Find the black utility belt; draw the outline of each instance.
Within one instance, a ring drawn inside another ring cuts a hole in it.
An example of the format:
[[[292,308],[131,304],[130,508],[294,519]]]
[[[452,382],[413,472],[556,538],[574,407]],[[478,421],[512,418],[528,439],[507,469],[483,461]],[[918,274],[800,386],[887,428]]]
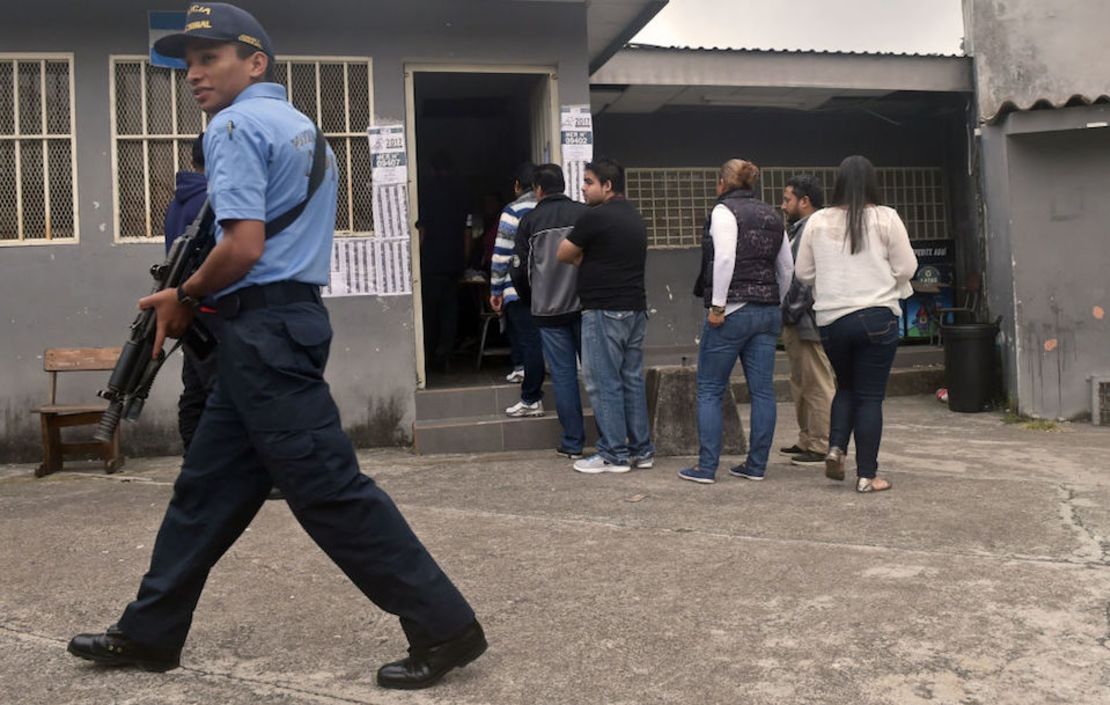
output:
[[[322,303],[320,286],[298,282],[287,281],[246,287],[219,298],[214,305],[221,318],[231,319],[246,311],[263,308],[306,302]]]

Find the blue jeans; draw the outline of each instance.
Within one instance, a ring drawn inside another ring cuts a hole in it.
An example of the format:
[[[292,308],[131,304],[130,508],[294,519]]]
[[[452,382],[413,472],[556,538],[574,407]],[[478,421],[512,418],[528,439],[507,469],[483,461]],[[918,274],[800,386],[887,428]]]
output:
[[[577,372],[577,359],[581,352],[581,321],[576,319],[573,323],[560,326],[539,326],[544,357],[550,370],[558,417],[562,428],[561,449],[580,454],[585,442],[585,432]]]
[[[504,305],[503,311],[511,333],[513,352],[519,351],[520,359],[519,365],[524,371],[524,379],[521,386],[521,400],[529,405],[543,399],[542,387],[545,375],[543,352],[539,330],[535,325],[530,312],[530,305],[526,302],[517,300]],[[514,355],[514,366],[518,362]]]
[[[585,310],[582,314],[582,347],[586,389],[591,402],[599,432],[597,451],[608,462],[622,464],[633,458],[643,458],[654,454],[650,436],[643,368],[643,344],[646,331],[647,315],[645,311]]]
[[[762,473],[766,467],[777,417],[777,411],[773,382],[776,342],[781,329],[781,311],[778,305],[749,303],[727,317],[721,326],[714,328],[705,323],[700,344],[697,377],[697,416],[700,448],[698,469],[714,471],[718,468],[722,445],[722,401],[729,384],[729,377],[737,359],[741,361],[751,398],[750,440],[746,466],[751,472]]]
[[[854,435],[858,476],[874,479],[878,466],[877,458],[882,434],[882,405],[899,338],[899,319],[887,307],[865,309],[848,314],[820,329],[823,347],[836,375],[837,391],[832,404],[830,423],[830,446],[846,451],[850,437]]]

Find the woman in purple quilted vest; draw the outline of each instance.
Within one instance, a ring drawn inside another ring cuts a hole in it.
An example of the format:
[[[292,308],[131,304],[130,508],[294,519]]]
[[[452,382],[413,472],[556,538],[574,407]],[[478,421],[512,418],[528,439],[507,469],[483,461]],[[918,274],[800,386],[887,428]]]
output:
[[[737,359],[741,362],[751,397],[750,441],[746,460],[729,471],[731,475],[750,480],[764,479],[776,421],[776,406],[773,383],[776,342],[781,329],[781,303],[790,286],[793,273],[793,259],[780,214],[771,206],[758,198],[754,189],[760,171],[755,164],[734,158],[722,165],[717,186],[718,199],[707,219],[702,242],[703,258],[696,294],[702,296],[707,313],[700,342],[697,378],[697,414],[700,450],[697,466],[680,470],[679,478],[705,484],[714,483],[722,446],[722,401]]]

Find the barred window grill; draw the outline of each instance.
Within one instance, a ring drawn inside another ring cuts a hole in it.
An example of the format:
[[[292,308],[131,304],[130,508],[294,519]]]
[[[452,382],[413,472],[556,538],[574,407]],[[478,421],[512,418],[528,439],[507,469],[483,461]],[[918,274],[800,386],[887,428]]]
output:
[[[72,55],[37,54],[19,55],[0,54],[0,245],[39,244],[78,241],[77,213]]]
[[[626,194],[639,206],[647,224],[650,247],[659,249],[696,247],[700,245],[705,219],[716,199],[717,167],[697,168],[629,168],[626,173]],[[877,167],[883,204],[898,211],[912,239],[941,239],[949,237],[947,200],[943,169],[936,167]],[[779,206],[786,181],[795,174],[812,174],[821,181],[827,198],[832,195],[837,167],[761,167],[759,186],[763,201]]]
[[[164,211],[173,196],[176,172],[191,167],[191,143],[208,123],[205,115],[197,107],[182,71],[151,66],[146,57],[112,57],[112,81],[116,230],[118,240],[145,241],[164,238]],[[369,58],[325,57],[281,57],[275,62],[276,81],[286,87],[290,102],[318,124],[336,155],[339,172],[339,186],[336,235],[368,234],[373,226],[369,144],[366,130],[372,117],[371,63]]]

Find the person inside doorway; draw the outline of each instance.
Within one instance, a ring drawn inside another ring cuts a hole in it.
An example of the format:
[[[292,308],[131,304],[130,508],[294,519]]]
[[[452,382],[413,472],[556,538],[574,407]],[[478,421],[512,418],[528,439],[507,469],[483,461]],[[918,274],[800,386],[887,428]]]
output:
[[[513,188],[516,198],[500,213],[497,237],[491,260],[491,280],[490,307],[504,318],[513,353],[514,368],[506,380],[521,385],[521,400],[504,410],[509,417],[542,416],[544,412],[542,402],[545,371],[540,333],[532,319],[529,299],[521,297],[513,283],[510,272],[520,220],[536,207],[536,198],[532,186],[536,166],[528,161],[517,168],[514,178]]]

